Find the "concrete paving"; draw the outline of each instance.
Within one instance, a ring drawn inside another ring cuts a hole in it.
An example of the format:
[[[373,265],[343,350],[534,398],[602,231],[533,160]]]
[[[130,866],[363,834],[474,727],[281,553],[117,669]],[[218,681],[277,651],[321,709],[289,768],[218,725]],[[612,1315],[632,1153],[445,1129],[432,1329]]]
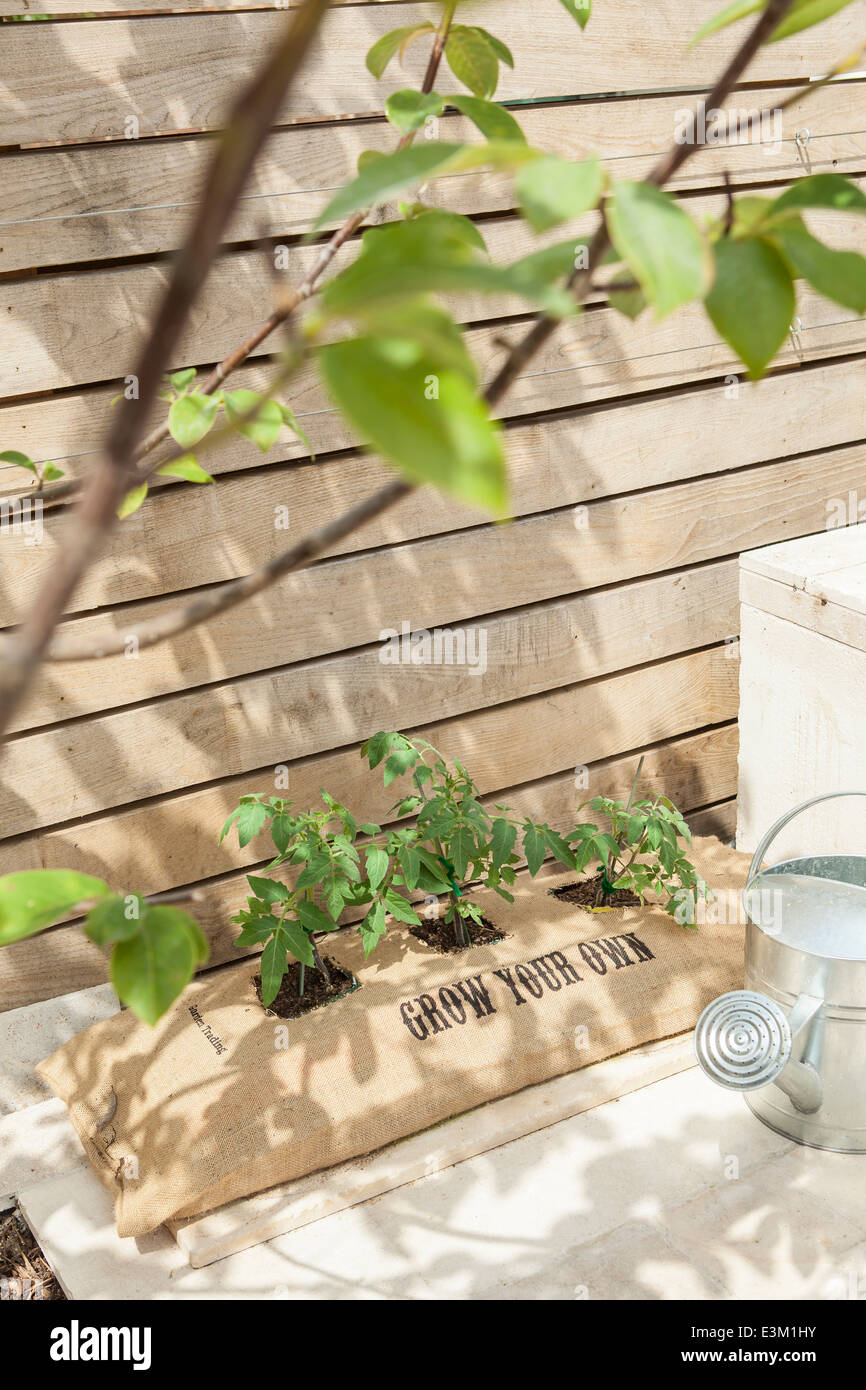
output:
[[[35,1064],[47,1057],[76,1034],[119,1011],[120,1005],[111,985],[101,985],[9,1011],[0,1014],[0,1115],[16,1111],[49,1098],[53,1093],[34,1073]]]

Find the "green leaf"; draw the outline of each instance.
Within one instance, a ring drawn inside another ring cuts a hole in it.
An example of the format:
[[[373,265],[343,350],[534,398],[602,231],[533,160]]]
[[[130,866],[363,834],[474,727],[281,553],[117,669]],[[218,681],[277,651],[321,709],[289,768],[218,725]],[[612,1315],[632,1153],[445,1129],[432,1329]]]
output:
[[[303,926],[309,932],[332,932],[335,927],[335,921],[330,917],[318,906],[314,903],[302,898],[296,905],[296,910]]]
[[[277,919],[272,916],[263,916],[253,921],[245,922],[241,932],[235,940],[235,945],[239,947],[251,947],[264,944],[278,927]]]
[[[439,288],[463,288],[463,281],[457,279],[431,283],[430,272],[438,270],[453,271],[479,262],[479,256],[486,257],[486,247],[481,233],[471,220],[458,214],[430,209],[410,220],[370,229],[363,235],[361,255],[325,287],[322,299],[329,311],[341,313],[353,312],[367,300],[379,301],[383,295],[414,293]],[[398,336],[405,336],[405,325]]]
[[[306,866],[296,881],[296,890],[301,890],[324,882],[331,872],[331,863],[324,855],[316,855]]]
[[[288,811],[279,811],[272,818],[270,829],[273,842],[279,854],[285,854],[292,835],[293,821]]]
[[[449,890],[450,884],[439,859],[419,845],[416,850],[422,866],[422,874],[419,880],[420,886],[429,892],[443,892]]]
[[[545,231],[595,207],[604,188],[604,170],[595,155],[579,163],[549,155],[535,160],[521,168],[515,181],[515,189],[523,214],[537,232]]]
[[[491,847],[492,864],[499,869],[507,860],[513,849],[516,839],[516,827],[503,818],[496,818],[492,824]]]
[[[181,392],[195,379],[196,370],[193,366],[179,371],[169,375],[168,379],[175,390]]]
[[[775,229],[772,240],[782,252],[794,275],[805,279],[819,294],[859,314],[866,314],[866,258],[855,252],[833,250],[811,235],[800,219],[781,225]]]
[[[840,175],[827,173],[801,178],[770,204],[770,215],[794,209],[811,208],[829,208],[838,211],[848,211],[866,214],[866,194],[852,181]]]
[[[119,520],[123,520],[137,511],[142,505],[148,494],[148,483],[143,483],[127,493],[116,513]]]
[[[265,1007],[269,1006],[276,997],[288,966],[287,957],[287,946],[284,934],[278,932],[273,935],[265,946],[260,959],[260,964],[262,991],[262,1002]]]
[[[401,27],[389,32],[372,45],[366,56],[366,68],[377,79],[381,78],[389,62],[400,49],[402,56],[409,44],[418,36],[434,31],[434,25],[428,22]]]
[[[381,762],[395,742],[401,741],[405,744],[402,736],[394,732],[379,731],[363,743],[360,750],[361,756],[368,759],[369,766],[372,770]]]
[[[192,455],[185,456],[165,464],[156,470],[158,474],[182,479],[197,484],[214,483],[214,478],[200,466]]]
[[[791,274],[781,255],[771,243],[761,238],[752,237],[742,240],[722,239],[715,246],[716,274],[712,289],[705,302],[708,314],[715,328],[744,362],[753,378],[761,376],[788,334],[795,306],[795,297]]]
[[[485,35],[475,27],[462,25],[453,25],[446,40],[445,53],[448,64],[456,78],[466,86],[477,97],[486,99],[494,94],[498,81],[499,57]]]
[[[241,808],[237,806],[230,814],[224,823],[221,830],[218,843],[221,844],[229,832],[232,826],[239,817]]]
[[[289,889],[284,883],[274,880],[248,874],[247,880],[256,898],[265,903],[272,903],[286,901],[292,896]]]
[[[242,802],[238,809],[237,824],[239,845],[242,849],[257,835],[261,832],[268,815],[267,808],[259,802]]]
[[[384,901],[385,909],[393,916],[399,920],[412,925],[421,925],[420,919],[409,904],[395,889],[388,887],[384,894]]]
[[[563,838],[549,827],[544,826],[544,837],[549,848],[558,862],[568,867],[573,867],[575,861],[573,852]]]
[[[320,355],[323,377],[333,399],[364,439],[414,482],[430,482],[472,504],[500,515],[506,510],[506,479],[499,427],[491,420],[486,405],[462,375],[427,355],[420,345],[404,339],[378,339],[362,337],[324,347]]]
[[[407,889],[414,890],[417,885],[421,869],[421,862],[419,856],[415,850],[409,847],[405,847],[399,851],[399,860]]]
[[[170,435],[181,448],[190,449],[209,433],[214,424],[219,403],[215,397],[194,395],[183,395],[173,402],[169,412],[168,423]]]
[[[351,892],[349,886],[344,879],[332,878],[325,888],[323,894],[326,906],[334,922],[338,919],[343,909],[346,899],[346,895]]]
[[[45,462],[42,468],[42,478],[44,482],[56,481],[65,476],[65,472],[59,468],[52,462]]]
[[[797,0],[792,10],[774,31],[769,42],[776,42],[817,24],[828,18],[852,2],[852,0]]]
[[[401,776],[411,767],[417,756],[416,750],[410,746],[394,748],[387,758],[383,774],[383,783],[385,787],[389,786],[397,777]]]
[[[20,871],[0,878],[0,946],[31,935],[50,925],[84,902],[109,896],[111,891],[105,881],[69,869]]]
[[[615,276],[608,289],[608,299],[612,307],[622,313],[633,322],[647,306],[647,299],[641,288],[617,289],[617,282],[633,281],[633,277],[630,271],[624,271]]]
[[[441,354],[441,365],[454,365],[473,382],[476,372],[459,328],[444,311],[425,302],[423,296],[428,292],[456,292],[515,293],[540,303],[548,310],[574,312],[574,299],[559,287],[550,290],[551,268],[565,263],[570,271],[574,256],[552,247],[522,259],[511,266],[491,266],[479,230],[466,218],[450,213],[430,210],[409,221],[369,230],[364,236],[362,254],[328,284],[321,299],[326,312],[339,317],[352,316],[377,337],[411,338],[432,354]]]
[[[350,213],[376,205],[407,186],[449,173],[455,173],[486,166],[503,169],[513,169],[540,156],[524,142],[510,140],[471,145],[429,141],[409,146],[366,162],[355,179],[343,186],[321,213],[310,236],[326,222],[341,221]]]
[[[33,461],[25,454],[16,450],[10,450],[0,453],[0,461],[2,461],[25,469],[36,475],[38,472],[37,468]]]
[[[292,410],[287,406],[279,402],[275,402],[280,412],[283,424],[287,426],[298,437],[308,450],[311,460],[315,460],[316,456],[309,439]]]
[[[544,835],[533,825],[527,824],[524,830],[523,839],[523,849],[531,876],[536,876],[546,856],[547,847]]]
[[[560,0],[560,2],[568,12],[577,22],[582,30],[586,27],[591,13],[591,0]]]
[[[315,963],[313,948],[309,933],[298,922],[292,919],[285,919],[280,926],[278,934],[280,941],[284,948],[291,952],[294,958],[303,964],[312,967]]]
[[[690,42],[693,46],[718,31],[757,11],[763,7],[765,0],[733,0],[735,1],[709,20],[697,31]]]
[[[447,852],[452,862],[455,880],[461,881],[465,878],[468,866],[476,847],[475,837],[472,830],[467,826],[458,826],[454,831],[447,847]]]
[[[189,914],[181,913],[180,917],[184,919],[183,924],[191,939],[196,957],[196,964],[203,964],[207,961],[209,954],[209,946],[206,938],[199,924]]]
[[[421,182],[448,165],[463,149],[462,145],[431,141],[412,145],[365,164],[355,179],[346,184],[328,204],[315,223],[316,230],[326,222],[341,221],[349,214],[380,202],[409,185]]]
[[[134,893],[127,898],[121,895],[115,895],[101,900],[87,915],[84,928],[85,934],[100,947],[133,937],[139,931],[142,919],[147,909],[144,899]]]
[[[447,101],[471,121],[488,140],[525,142],[525,136],[519,124],[512,114],[499,104],[490,102],[479,97],[457,94],[448,96]]]
[[[366,849],[365,859],[367,876],[371,889],[375,892],[384,878],[390,861],[387,852],[379,846],[371,846]]]
[[[794,6],[773,32],[768,42],[776,42],[821,22],[848,4],[853,0],[795,0]],[[766,0],[736,0],[701,27],[692,40],[694,44],[714,33],[766,7]]]
[[[704,297],[712,281],[712,256],[697,227],[682,209],[667,195],[649,184],[627,182],[617,185],[607,209],[608,226],[614,246],[630,268],[660,318],[693,299]]]
[[[479,26],[469,26],[484,39],[498,59],[513,69],[515,64],[512,52],[504,42],[487,30]]]
[[[149,906],[142,917],[138,934],[115,945],[111,962],[111,980],[119,999],[150,1025],[154,1024],[181,993],[193,976],[197,961],[196,942],[188,927],[187,914],[168,906]]]
[[[422,93],[413,89],[401,89],[390,96],[386,101],[385,110],[388,119],[402,134],[409,134],[422,127],[429,118],[440,115],[444,106],[444,99],[435,93]]]
[[[359,929],[361,933],[365,958],[370,955],[386,931],[386,914],[385,905],[381,900],[377,900],[361,923]]]
[[[283,423],[282,407],[275,401],[266,399],[252,391],[244,389],[226,393],[225,400],[227,418],[233,424],[240,434],[253,442],[263,453],[267,453],[277,440]],[[257,402],[261,403],[257,413],[242,423],[243,417],[253,411]]]

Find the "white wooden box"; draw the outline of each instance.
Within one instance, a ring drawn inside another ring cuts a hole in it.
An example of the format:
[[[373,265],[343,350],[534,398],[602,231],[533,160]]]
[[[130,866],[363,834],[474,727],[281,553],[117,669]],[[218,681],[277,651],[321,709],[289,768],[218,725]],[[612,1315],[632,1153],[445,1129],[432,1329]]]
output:
[[[784,812],[812,796],[837,790],[866,790],[866,522],[743,553],[740,558],[740,731],[737,848],[752,852],[767,829]],[[804,813],[782,832],[767,855],[770,862],[800,854],[831,852],[866,853],[866,796],[834,800]]]

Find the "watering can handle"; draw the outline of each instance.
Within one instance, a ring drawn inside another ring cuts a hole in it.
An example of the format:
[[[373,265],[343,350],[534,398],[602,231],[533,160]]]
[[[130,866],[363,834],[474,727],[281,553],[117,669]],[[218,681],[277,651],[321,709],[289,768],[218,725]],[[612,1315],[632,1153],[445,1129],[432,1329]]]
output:
[[[852,796],[866,796],[866,791],[847,790],[821,794],[805,801],[782,815],[771,827],[766,833],[757,848],[752,859],[747,878],[747,888],[762,864],[769,846],[778,833],[794,818],[803,811],[821,802],[839,797]]]

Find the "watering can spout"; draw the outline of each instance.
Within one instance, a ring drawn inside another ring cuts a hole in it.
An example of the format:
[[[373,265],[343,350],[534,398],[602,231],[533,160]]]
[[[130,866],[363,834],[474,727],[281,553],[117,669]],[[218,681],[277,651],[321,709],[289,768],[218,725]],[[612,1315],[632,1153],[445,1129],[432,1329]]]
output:
[[[738,990],[719,996],[705,1008],[695,1029],[695,1047],[698,1061],[705,1073],[717,1084],[735,1091],[752,1091],[774,1084],[787,1095],[796,1109],[805,1114],[817,1112],[823,1101],[823,1085],[816,1063],[817,1040],[809,1027],[824,1002],[816,996],[805,994],[799,996],[789,1014],[773,999],[756,991]]]

